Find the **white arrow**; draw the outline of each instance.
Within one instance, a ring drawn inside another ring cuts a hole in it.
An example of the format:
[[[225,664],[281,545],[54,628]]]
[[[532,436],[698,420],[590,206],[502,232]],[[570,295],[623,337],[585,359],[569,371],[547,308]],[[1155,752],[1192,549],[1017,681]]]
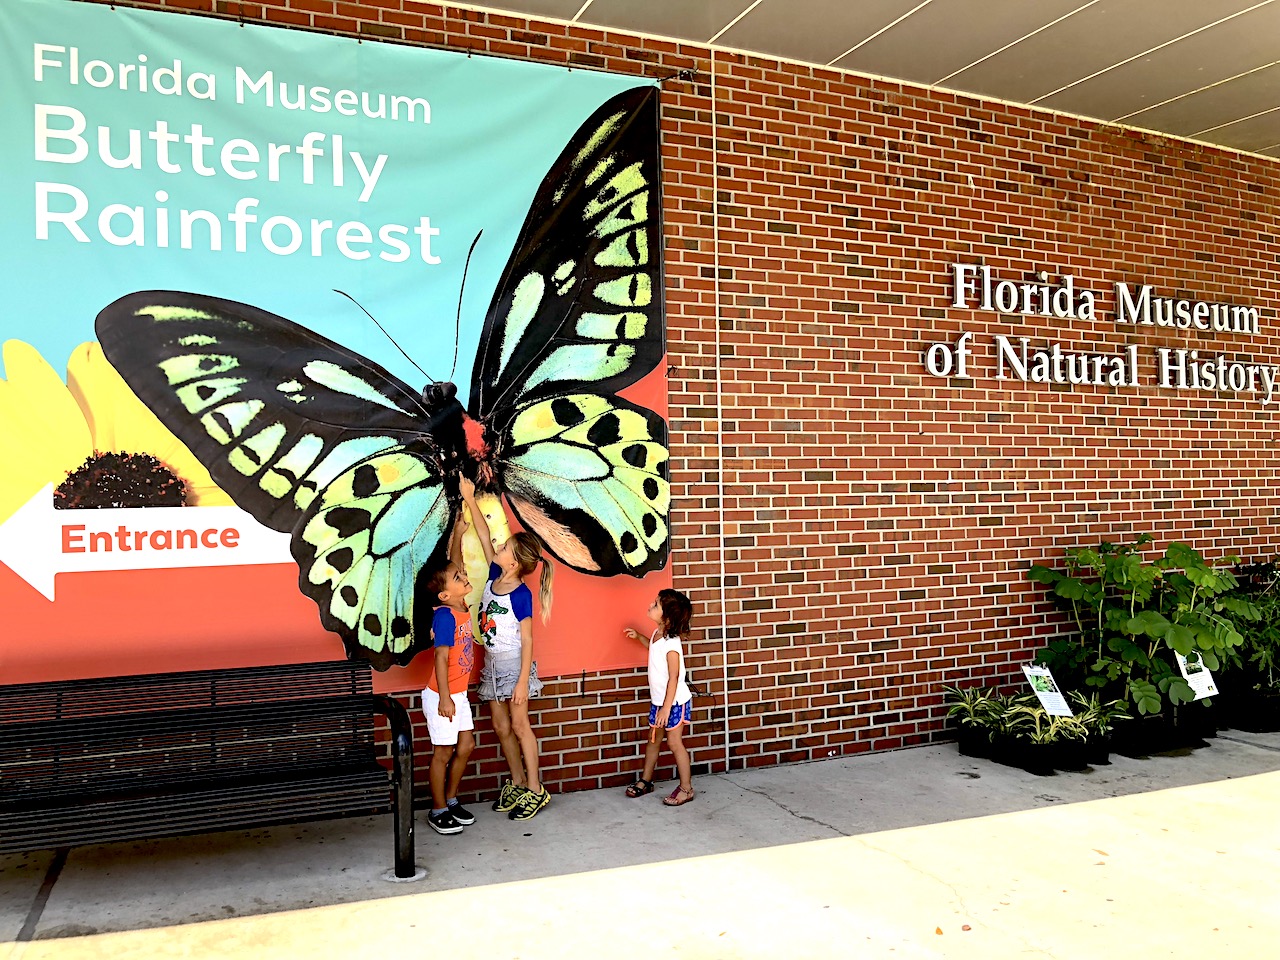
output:
[[[161,507],[55,510],[50,483],[0,525],[0,560],[49,600],[55,600],[54,584],[57,573],[73,572],[291,563],[290,534],[270,530],[238,507],[210,507],[188,508]]]

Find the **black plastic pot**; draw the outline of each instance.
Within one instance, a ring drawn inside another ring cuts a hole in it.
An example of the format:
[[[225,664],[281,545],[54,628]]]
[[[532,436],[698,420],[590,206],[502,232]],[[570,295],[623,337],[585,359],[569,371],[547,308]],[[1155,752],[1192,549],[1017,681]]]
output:
[[[1061,764],[1061,743],[1038,744],[1026,740],[1005,736],[998,736],[992,739],[990,747],[990,759],[1001,764],[1019,768],[1038,776],[1052,776]]]
[[[1174,707],[1173,714],[1174,728],[1182,739],[1182,745],[1195,747],[1207,745],[1196,741],[1217,738],[1220,714],[1216,699],[1213,705],[1197,702]]]
[[[1112,751],[1128,757],[1139,758],[1179,750],[1207,747],[1206,739],[1217,736],[1217,714],[1202,704],[1193,703],[1153,716],[1140,716],[1118,723],[1112,734]]]
[[[1092,735],[1085,741],[1085,753],[1088,763],[1094,766],[1111,764],[1110,755],[1112,747],[1112,733],[1098,735]]]
[[[1176,749],[1176,740],[1171,717],[1165,713],[1151,716],[1137,716],[1116,724],[1112,736],[1112,751],[1128,757],[1140,758]]]
[[[1054,762],[1056,769],[1067,771],[1080,771],[1086,769],[1090,764],[1088,744],[1086,740],[1066,740],[1054,745],[1058,747]]]
[[[956,732],[956,740],[960,755],[977,758],[989,758],[991,753],[991,742],[987,730],[973,727],[959,727]]]
[[[1245,731],[1259,733],[1280,731],[1280,693],[1270,692],[1249,689],[1239,691],[1236,695],[1224,700],[1224,725]]]

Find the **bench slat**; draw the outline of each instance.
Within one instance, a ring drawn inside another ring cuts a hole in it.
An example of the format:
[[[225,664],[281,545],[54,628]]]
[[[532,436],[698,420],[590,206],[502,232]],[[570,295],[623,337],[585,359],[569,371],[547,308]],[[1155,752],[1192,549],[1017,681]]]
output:
[[[96,716],[241,703],[262,703],[372,693],[372,677],[367,665],[348,661],[330,662],[88,679],[47,683],[0,686],[0,730],[9,723],[83,716]]]
[[[389,783],[384,769],[324,776],[298,777],[266,783],[250,783],[169,794],[137,796],[72,803],[5,815],[5,828],[0,835],[0,854],[65,845],[68,833],[76,836],[76,845],[173,836],[342,815],[386,813],[391,807]]]
[[[43,721],[0,724],[0,751],[30,743],[51,748],[66,745],[79,745],[96,742],[121,742],[136,738],[163,738],[172,735],[241,728],[248,726],[301,724],[312,720],[362,716],[367,718],[370,732],[373,728],[371,716],[377,705],[371,694],[265,704],[247,704],[154,711],[138,711],[112,716],[109,724],[104,724],[102,716],[81,716],[61,719],[56,722]]]

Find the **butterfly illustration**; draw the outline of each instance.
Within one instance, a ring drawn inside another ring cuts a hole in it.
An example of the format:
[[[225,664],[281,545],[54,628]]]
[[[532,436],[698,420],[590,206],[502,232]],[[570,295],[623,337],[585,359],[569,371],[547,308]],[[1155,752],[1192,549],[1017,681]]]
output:
[[[95,325],[104,353],[141,400],[191,449],[231,499],[268,528],[291,532],[301,591],[318,604],[322,625],[343,637],[349,656],[366,658],[378,669],[408,662],[429,641],[430,605],[419,579],[444,557],[459,508],[458,477],[470,476],[479,491],[502,494],[523,525],[537,533],[557,559],[588,574],[642,576],[667,562],[669,501],[667,425],[660,415],[616,395],[657,367],[664,353],[656,89],[643,86],[612,97],[579,128],[541,182],[487,311],[473,368],[468,409],[462,407],[452,383],[432,383],[419,393],[373,362],[289,320],[250,305],[193,293],[148,291],[129,294],[101,310]]]

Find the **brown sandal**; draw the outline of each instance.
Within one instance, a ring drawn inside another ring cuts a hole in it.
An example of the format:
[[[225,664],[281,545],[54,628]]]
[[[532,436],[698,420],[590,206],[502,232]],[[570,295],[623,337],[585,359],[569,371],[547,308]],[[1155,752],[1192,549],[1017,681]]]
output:
[[[692,787],[687,790],[681,787],[677,787],[671,794],[663,799],[663,804],[669,806],[677,806],[682,805],[694,799],[696,793]]]

